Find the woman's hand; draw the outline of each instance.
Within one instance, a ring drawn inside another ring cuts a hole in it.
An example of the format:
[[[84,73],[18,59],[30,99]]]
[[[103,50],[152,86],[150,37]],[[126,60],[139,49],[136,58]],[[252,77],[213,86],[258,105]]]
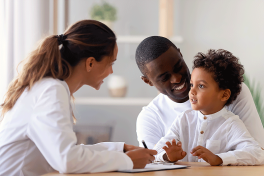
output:
[[[132,150],[139,149],[143,147],[140,147],[132,145],[124,144],[124,148],[123,151],[126,152]]]
[[[212,166],[217,166],[222,164],[223,163],[222,159],[218,156],[214,154],[209,150],[201,146],[196,146],[198,147],[193,148],[191,152],[190,153],[194,156],[198,156],[198,159],[202,159],[201,158],[211,165]]]
[[[171,144],[168,140],[166,143],[167,146],[165,146],[162,148],[166,151],[166,155],[163,156],[164,160],[167,160],[171,162],[175,162],[182,159],[186,156],[186,152],[184,151],[183,151],[181,142],[176,143],[176,141],[177,140],[173,139]]]
[[[152,150],[138,147],[138,149],[132,150],[131,150],[125,153],[131,158],[131,159],[133,163],[133,168],[136,169],[144,168],[146,165],[147,164],[152,163],[150,162],[154,161],[155,157],[152,155],[156,155],[157,153],[157,151],[156,150]]]

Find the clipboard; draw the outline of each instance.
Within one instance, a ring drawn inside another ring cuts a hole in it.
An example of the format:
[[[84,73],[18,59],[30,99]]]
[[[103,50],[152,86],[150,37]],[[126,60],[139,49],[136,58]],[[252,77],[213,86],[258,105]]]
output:
[[[147,164],[145,168],[141,169],[137,169],[123,170],[118,170],[118,172],[129,173],[133,173],[148,172],[155,171],[168,170],[181,169],[186,168],[189,166],[181,165],[174,165],[158,164]]]

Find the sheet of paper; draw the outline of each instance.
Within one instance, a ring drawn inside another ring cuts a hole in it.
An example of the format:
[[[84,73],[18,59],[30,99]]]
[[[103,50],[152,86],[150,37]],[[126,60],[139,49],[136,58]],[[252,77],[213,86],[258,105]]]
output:
[[[143,172],[155,171],[162,170],[167,170],[178,169],[187,168],[187,166],[181,165],[172,165],[156,164],[147,164],[145,168],[143,169],[139,169],[123,170],[119,170],[118,172],[132,173]]]

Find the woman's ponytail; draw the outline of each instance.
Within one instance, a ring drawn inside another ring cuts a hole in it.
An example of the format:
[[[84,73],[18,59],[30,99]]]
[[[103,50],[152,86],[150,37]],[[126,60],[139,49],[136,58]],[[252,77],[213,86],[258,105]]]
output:
[[[10,84],[6,93],[4,103],[0,106],[2,106],[2,116],[13,107],[17,100],[26,88],[31,89],[34,83],[40,80],[44,77],[51,77],[59,79],[66,79],[71,73],[71,67],[68,62],[62,59],[59,48],[60,41],[58,36],[54,35],[48,37],[41,41],[37,48],[32,52],[30,54],[23,62],[22,60],[23,65],[21,70],[18,75]]]

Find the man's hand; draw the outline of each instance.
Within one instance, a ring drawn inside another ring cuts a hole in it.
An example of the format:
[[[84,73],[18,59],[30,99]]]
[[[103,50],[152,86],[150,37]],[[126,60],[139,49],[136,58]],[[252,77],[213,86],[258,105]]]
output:
[[[162,148],[166,151],[166,155],[168,156],[164,156],[164,159],[169,161],[171,162],[175,162],[182,159],[186,156],[186,152],[184,151],[183,151],[181,142],[176,143],[176,141],[177,140],[173,139],[171,144],[168,140],[166,143],[167,146],[165,146]]]
[[[194,156],[198,156],[198,159],[202,159],[201,158],[211,165],[212,166],[217,166],[222,164],[223,163],[222,159],[218,156],[214,154],[209,150],[201,146],[196,146],[198,147],[193,148],[191,152],[190,153]]]
[[[124,144],[124,150],[123,148],[124,152],[126,152],[132,150],[139,149],[143,147],[140,147],[132,145]]]
[[[152,155],[156,155],[157,153],[157,151],[156,150],[152,150],[143,148],[138,148],[140,149],[131,150],[125,153],[131,158],[132,161],[134,166],[132,167],[135,169],[140,169],[145,167],[147,163],[148,164],[152,162],[156,158]]]

